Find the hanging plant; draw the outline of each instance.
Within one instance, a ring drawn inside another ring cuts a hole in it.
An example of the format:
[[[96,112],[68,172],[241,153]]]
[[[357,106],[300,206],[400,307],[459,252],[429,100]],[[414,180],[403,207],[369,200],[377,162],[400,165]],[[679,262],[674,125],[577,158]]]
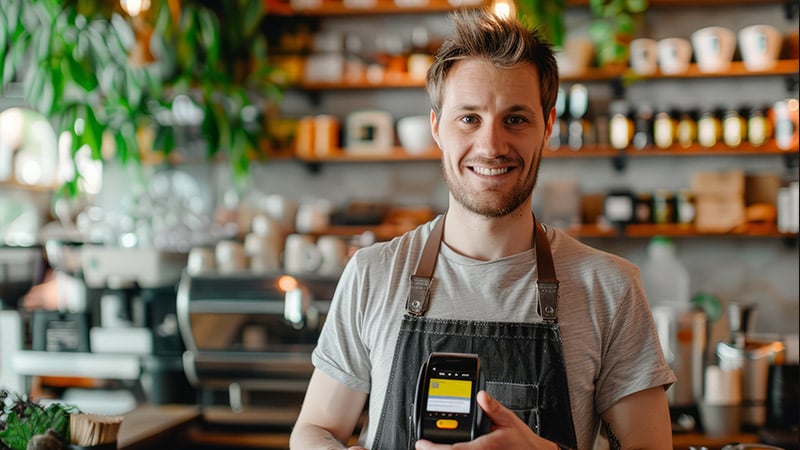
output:
[[[274,70],[268,63],[266,39],[258,28],[266,14],[261,0],[230,0],[214,3],[200,1],[154,0],[151,9],[133,18],[124,13],[116,2],[37,0],[0,0],[0,72],[2,76],[0,92],[11,83],[22,83],[26,103],[50,119],[58,135],[65,132],[71,136],[71,153],[74,161],[78,152],[86,148],[97,161],[114,156],[122,162],[139,161],[143,151],[136,133],[143,129],[154,130],[153,150],[168,156],[181,142],[179,136],[189,128],[198,128],[210,157],[222,152],[227,155],[236,177],[246,177],[250,160],[261,157],[258,145],[266,136],[266,128],[260,114],[270,102],[277,101],[283,91]],[[80,172],[75,170],[75,176],[62,187],[62,192],[74,195],[79,189]],[[175,114],[175,102],[190,99],[188,115]]]
[[[592,17],[592,22],[590,26],[590,34],[595,43],[598,66],[603,67],[627,64],[629,56],[629,46],[648,7],[648,0],[590,0],[589,4]]]
[[[544,38],[556,48],[562,48],[564,43],[565,28],[563,17],[565,6],[565,0],[520,0],[516,2],[517,14],[518,19],[528,28],[540,27],[544,35]]]

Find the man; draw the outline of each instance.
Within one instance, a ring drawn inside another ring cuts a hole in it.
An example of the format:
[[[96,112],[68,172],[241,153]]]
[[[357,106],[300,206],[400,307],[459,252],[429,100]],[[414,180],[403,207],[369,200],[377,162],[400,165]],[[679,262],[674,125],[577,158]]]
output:
[[[492,421],[492,431],[472,441],[453,445],[454,449],[590,449],[616,439],[623,448],[671,449],[671,430],[665,390],[675,380],[662,355],[636,266],[620,258],[589,248],[556,229],[537,224],[531,212],[533,190],[542,153],[553,127],[558,76],[552,48],[516,21],[497,18],[486,10],[454,13],[455,36],[440,47],[427,79],[432,108],[430,119],[433,135],[442,153],[442,165],[450,193],[447,213],[394,240],[363,249],[353,256],[343,274],[312,360],[316,367],[290,441],[292,449],[345,448],[368,399],[368,419],[355,449],[443,449],[452,447],[413,438],[409,422],[418,370],[430,352],[478,353],[486,379],[486,391],[479,394],[478,403]]]

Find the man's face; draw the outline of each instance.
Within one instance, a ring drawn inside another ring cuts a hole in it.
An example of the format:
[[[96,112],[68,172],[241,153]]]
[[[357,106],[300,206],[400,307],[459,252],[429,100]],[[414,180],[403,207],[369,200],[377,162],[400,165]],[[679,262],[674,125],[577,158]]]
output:
[[[511,68],[499,68],[483,60],[469,59],[455,63],[445,81],[441,114],[437,119],[431,112],[431,126],[437,143],[443,152],[443,169],[452,199],[466,209],[482,216],[495,217],[505,216],[525,204],[530,210],[530,198],[535,183],[542,150],[549,137],[555,116],[554,110],[546,115],[542,112],[538,72],[532,64],[526,64]]]

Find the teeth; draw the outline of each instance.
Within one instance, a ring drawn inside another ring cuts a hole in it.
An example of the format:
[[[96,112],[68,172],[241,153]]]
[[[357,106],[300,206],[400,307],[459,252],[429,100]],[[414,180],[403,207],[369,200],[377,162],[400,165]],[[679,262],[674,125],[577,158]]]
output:
[[[492,168],[474,167],[475,172],[480,175],[492,176],[504,174],[508,172],[509,168]]]

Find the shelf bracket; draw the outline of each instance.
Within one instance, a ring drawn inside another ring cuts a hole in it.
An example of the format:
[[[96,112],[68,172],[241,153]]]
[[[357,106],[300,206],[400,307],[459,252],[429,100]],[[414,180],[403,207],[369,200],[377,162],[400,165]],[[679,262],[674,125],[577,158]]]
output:
[[[800,74],[796,73],[791,74],[787,74],[785,78],[785,83],[787,93],[795,93],[797,89],[798,83],[800,78]]]
[[[784,11],[786,20],[790,21],[795,19],[800,11],[800,1],[796,0],[785,0],[784,5]]]
[[[322,164],[318,162],[305,161],[304,164],[308,172],[313,175],[318,175],[321,171]]]
[[[612,156],[610,160],[613,167],[615,171],[620,172],[626,171],[627,163],[628,159],[625,150],[620,150],[616,155]]]

